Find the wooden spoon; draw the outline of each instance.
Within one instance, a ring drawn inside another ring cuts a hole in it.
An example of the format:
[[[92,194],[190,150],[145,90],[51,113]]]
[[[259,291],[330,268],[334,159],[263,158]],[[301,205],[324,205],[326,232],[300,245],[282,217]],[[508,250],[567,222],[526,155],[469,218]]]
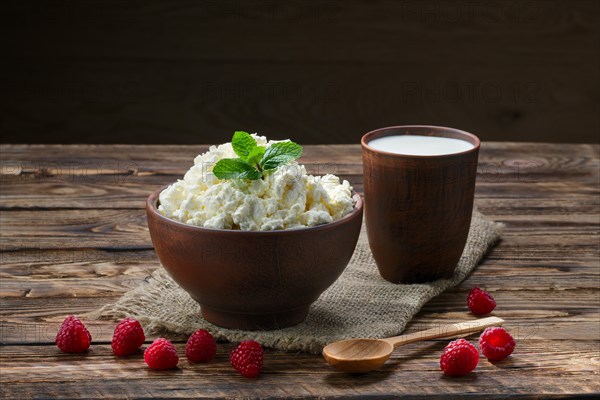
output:
[[[323,350],[323,356],[329,364],[344,372],[367,372],[378,368],[385,363],[393,352],[394,348],[411,343],[431,339],[449,337],[481,331],[488,327],[502,325],[505,320],[496,317],[485,318],[441,326],[431,329],[384,339],[352,339],[344,340],[328,344]]]

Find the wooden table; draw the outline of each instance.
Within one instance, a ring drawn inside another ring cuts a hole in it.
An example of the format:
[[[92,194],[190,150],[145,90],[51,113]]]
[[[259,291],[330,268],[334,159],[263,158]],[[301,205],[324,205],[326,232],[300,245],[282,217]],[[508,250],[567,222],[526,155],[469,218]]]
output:
[[[231,369],[227,360],[232,344],[221,344],[215,361],[205,365],[190,365],[183,359],[178,370],[163,372],[148,371],[140,355],[118,360],[111,354],[110,343],[114,322],[85,320],[95,338],[89,353],[81,355],[61,354],[53,344],[56,329],[67,314],[80,314],[111,302],[144,280],[159,264],[151,245],[143,209],[146,196],[153,190],[182,176],[205,146],[92,146],[2,145],[1,150],[1,259],[0,394],[7,398],[52,397],[196,397],[215,398],[248,397],[347,397],[422,396],[515,398],[587,395],[600,392],[599,203],[599,146],[527,143],[485,143],[482,147],[475,203],[483,213],[507,225],[502,241],[464,283],[430,301],[408,327],[407,332],[470,318],[465,305],[467,290],[476,285],[488,289],[499,303],[495,314],[507,320],[507,326],[518,341],[513,357],[495,364],[482,360],[474,373],[462,378],[448,379],[440,373],[438,359],[446,340],[412,344],[397,352],[380,371],[354,376],[334,371],[318,356],[268,351],[262,376],[257,380],[245,380]],[[338,173],[362,191],[360,147],[356,145],[306,146],[302,160],[312,173]],[[186,337],[173,337],[182,355]]]

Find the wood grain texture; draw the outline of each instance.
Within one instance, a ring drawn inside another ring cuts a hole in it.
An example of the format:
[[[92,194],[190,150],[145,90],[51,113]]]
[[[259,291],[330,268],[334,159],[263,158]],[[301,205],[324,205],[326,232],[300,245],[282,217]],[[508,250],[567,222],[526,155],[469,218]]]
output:
[[[462,128],[483,135],[485,140],[522,140],[575,142],[598,141],[597,95],[600,82],[599,4],[592,0],[475,2],[468,0],[457,1],[329,0],[324,2],[255,0],[241,1],[162,2],[157,0],[135,1],[96,1],[87,6],[71,1],[36,2],[25,0],[3,4],[0,18],[3,40],[2,64],[9,78],[0,83],[0,112],[5,142],[77,143],[102,141],[107,143],[222,142],[230,137],[233,129],[255,130],[276,137],[299,136],[306,143],[355,143],[362,134],[378,127],[422,122]]]
[[[336,371],[321,358],[302,354],[290,355],[269,352],[261,378],[253,382],[232,374],[227,357],[233,346],[229,344],[220,345],[214,363],[192,365],[180,360],[180,369],[164,372],[148,371],[140,355],[117,360],[112,354],[109,345],[98,345],[86,355],[67,355],[59,353],[53,346],[10,346],[3,351],[1,361],[11,362],[11,368],[3,374],[2,394],[26,398],[43,389],[47,396],[60,396],[67,392],[72,396],[117,397],[160,397],[247,398],[317,397],[324,398],[345,397],[378,398],[398,396],[411,388],[413,393],[426,397],[433,397],[443,392],[444,397],[461,398],[484,392],[488,398],[509,397],[518,389],[520,398],[533,398],[591,394],[598,391],[594,373],[600,365],[590,342],[574,342],[572,346],[562,341],[540,340],[521,340],[518,344],[523,350],[508,360],[492,364],[485,360],[481,361],[476,372],[464,378],[454,379],[445,378],[440,374],[438,354],[447,342],[439,341],[409,345],[397,351],[382,369],[367,374],[350,376]],[[541,391],[532,381],[537,379],[549,379]],[[36,364],[35,377],[31,376],[31,363]],[[101,380],[104,384],[89,386],[95,380]],[[180,343],[176,345],[181,355],[184,345]],[[565,385],[570,381],[578,381],[577,386]],[[579,363],[582,358],[590,361],[585,364]],[[57,371],[56,364],[65,365]],[[523,380],[525,374],[530,380]],[[181,384],[186,381],[194,384]]]
[[[0,209],[107,208],[143,208],[145,199],[151,190],[172,182],[181,177],[193,163],[194,156],[206,151],[207,146],[143,146],[117,145],[113,146],[83,145],[77,146],[3,145],[0,167]],[[577,198],[593,208],[596,196],[599,192],[597,171],[600,166],[598,160],[599,146],[566,144],[558,146],[540,143],[499,143],[483,142],[478,171],[476,202],[483,203],[490,198],[494,208],[502,206],[496,201],[502,201],[503,214],[516,207],[526,207],[528,213],[547,212],[554,210],[558,213],[566,206],[577,207],[578,203],[571,200]],[[343,176],[361,193],[363,180],[360,147],[353,145],[337,145],[335,158],[331,158],[331,149],[326,145],[314,145],[300,158],[309,173],[316,175],[331,173]],[[24,191],[31,194],[25,197],[21,195]],[[540,207],[539,202],[543,202],[547,207]],[[549,207],[553,204],[564,205],[557,207]]]
[[[475,202],[481,211],[506,225],[502,240],[487,256],[475,272],[462,284],[429,301],[408,326],[406,334],[473,317],[464,305],[469,288],[478,285],[490,291],[499,304],[494,314],[506,320],[506,326],[517,339],[517,349],[510,359],[494,364],[482,359],[475,373],[461,379],[447,379],[439,372],[439,355],[447,340],[411,344],[397,351],[382,369],[363,375],[348,375],[334,371],[318,356],[267,350],[264,373],[258,381],[244,380],[229,368],[227,356],[234,344],[221,343],[215,362],[204,365],[190,365],[182,358],[178,370],[160,373],[147,370],[140,355],[115,360],[109,346],[114,321],[86,321],[95,340],[91,350],[85,355],[62,355],[53,344],[55,332],[66,314],[81,314],[113,301],[148,277],[159,265],[149,240],[143,209],[145,196],[157,187],[175,180],[188,169],[194,156],[207,146],[49,146],[1,145],[0,208],[0,394],[4,398],[61,397],[126,397],[279,398],[283,397],[340,398],[448,397],[453,398],[562,398],[600,394],[600,203],[600,146],[520,143],[484,143],[481,151]],[[302,160],[317,171],[340,173],[362,191],[360,151],[357,145],[307,146]],[[172,336],[182,356],[186,337]],[[323,165],[337,165],[338,171],[323,171]],[[101,168],[89,167],[87,162],[98,164]]]

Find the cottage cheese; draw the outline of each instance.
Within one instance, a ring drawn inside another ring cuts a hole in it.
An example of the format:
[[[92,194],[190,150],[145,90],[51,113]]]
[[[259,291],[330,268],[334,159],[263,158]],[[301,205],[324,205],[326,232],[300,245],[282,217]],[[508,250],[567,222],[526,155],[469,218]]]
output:
[[[352,188],[347,180],[341,182],[337,176],[329,174],[319,177],[308,175],[304,166],[294,161],[278,169],[261,180],[220,180],[212,172],[212,168],[221,158],[236,158],[230,142],[217,146],[211,146],[208,152],[197,156],[192,167],[188,170],[183,179],[172,184],[161,192],[159,199],[159,211],[167,217],[193,225],[219,229],[238,229],[248,231],[265,231],[307,227],[328,223],[339,219],[351,212],[355,204],[351,194]],[[253,135],[258,145],[268,146],[276,141],[267,141],[265,137]]]

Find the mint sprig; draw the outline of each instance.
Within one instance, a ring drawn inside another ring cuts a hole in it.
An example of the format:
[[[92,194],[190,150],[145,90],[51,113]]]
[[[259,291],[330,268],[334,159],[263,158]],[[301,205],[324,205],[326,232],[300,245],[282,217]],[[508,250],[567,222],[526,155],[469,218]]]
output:
[[[239,158],[231,158],[219,160],[213,169],[213,173],[220,179],[245,179],[256,180],[261,178],[262,176],[261,172],[256,169],[253,165],[247,163]]]
[[[267,149],[263,146],[258,146],[253,149],[250,152],[246,160],[250,164],[254,165],[258,164],[263,157]]]
[[[242,131],[236,131],[232,139],[232,146],[234,151],[241,159],[246,160],[253,149],[257,148],[257,144],[254,138],[246,132]]]
[[[302,154],[303,148],[299,145],[290,141],[280,142],[272,144],[265,152],[259,163],[261,168],[264,170],[272,170],[293,160],[300,157]]]
[[[213,168],[213,172],[218,179],[244,179],[257,180],[263,178],[265,174],[301,156],[303,150],[301,146],[296,143],[290,141],[278,142],[273,144],[267,148],[257,145],[256,140],[246,132],[242,131],[236,131],[233,136],[232,141],[232,146],[235,153],[240,158],[232,158],[219,160]]]

